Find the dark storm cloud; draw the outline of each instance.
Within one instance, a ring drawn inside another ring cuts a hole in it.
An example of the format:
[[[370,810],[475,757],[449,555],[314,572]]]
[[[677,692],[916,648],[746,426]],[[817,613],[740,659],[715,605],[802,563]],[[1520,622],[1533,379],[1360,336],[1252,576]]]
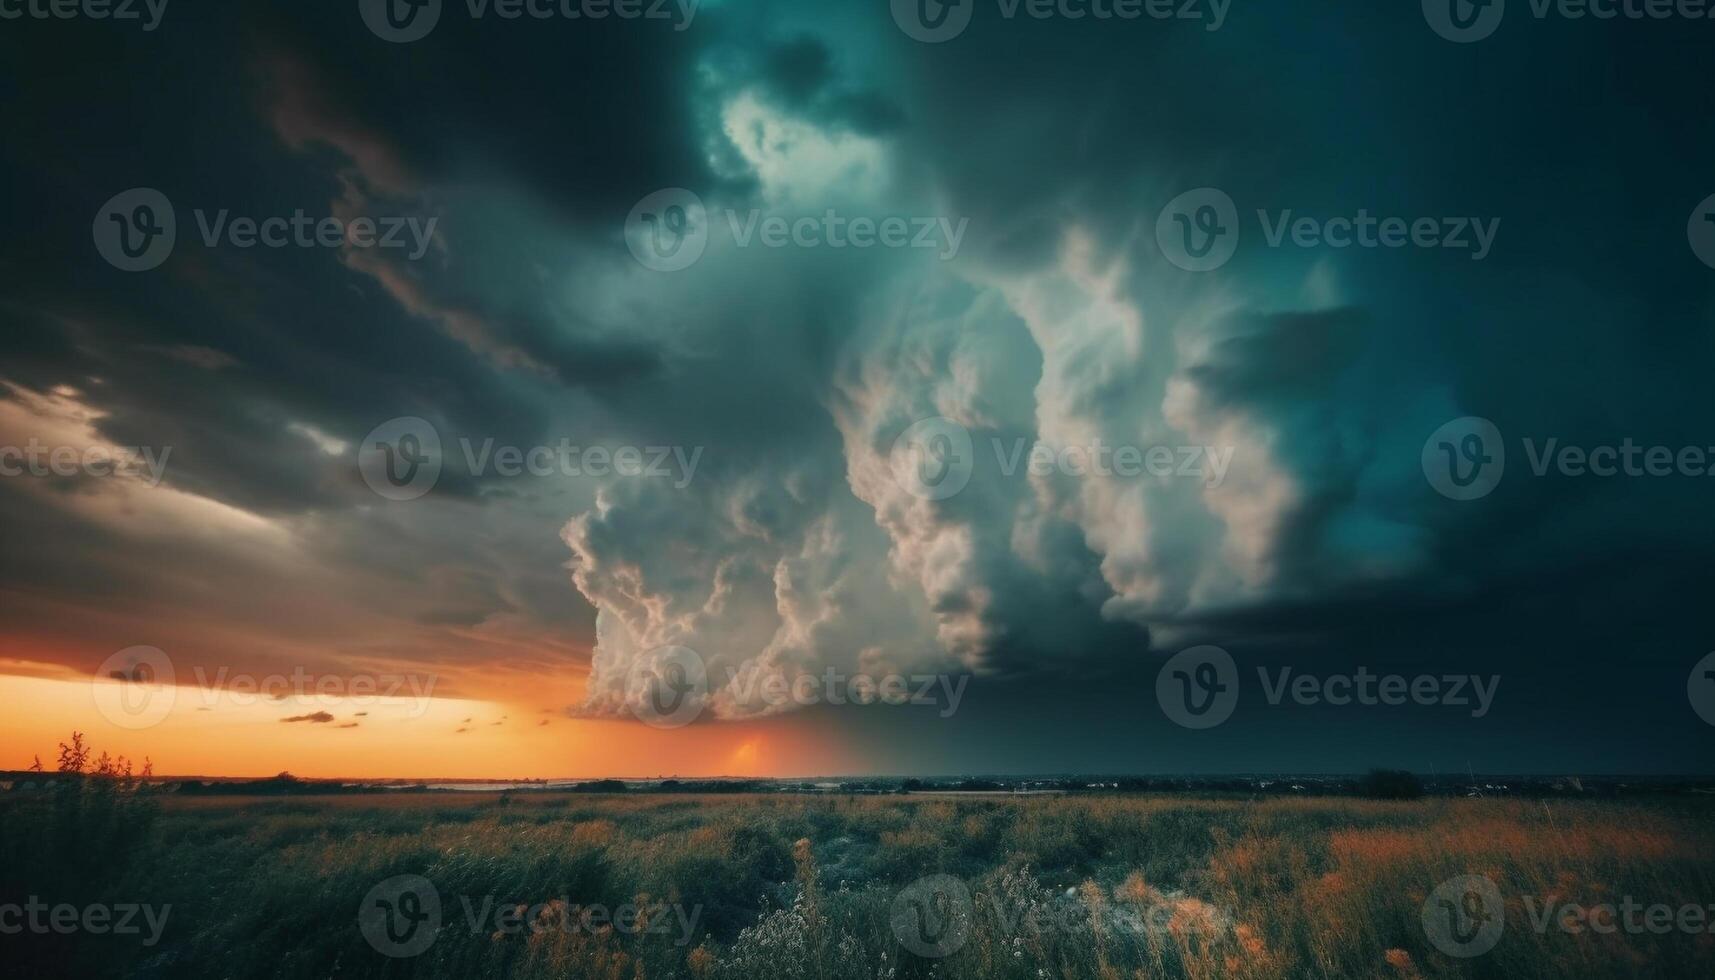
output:
[[[867,135],[880,135],[898,129],[906,119],[905,110],[878,89],[856,87],[840,75],[836,53],[828,43],[814,37],[800,36],[764,47],[758,79],[784,105],[824,124],[848,128]]]
[[[1231,335],[1217,342],[1203,361],[1187,369],[1186,373],[1216,404],[1266,405],[1271,402],[1289,402],[1331,391],[1364,346],[1365,317],[1361,310],[1335,309],[1313,313],[1249,314],[1233,326]]]
[[[4,494],[5,520],[19,549],[40,557],[6,564],[7,585],[60,595],[73,605],[108,595],[137,610],[183,604],[190,588],[212,594],[246,584],[286,608],[279,579],[297,577],[286,591],[312,603],[323,560],[359,585],[379,611],[408,623],[466,628],[506,615],[588,636],[589,611],[565,585],[563,550],[553,535],[564,509],[538,511],[541,533],[525,534],[534,489],[516,506],[454,543],[445,529],[359,517],[379,502],[357,479],[350,447],[381,420],[414,413],[432,419],[447,435],[524,446],[600,435],[552,420],[565,387],[613,388],[658,371],[660,355],[648,342],[607,332],[543,288],[543,273],[568,255],[532,248],[541,235],[453,215],[441,229],[457,246],[437,267],[354,266],[328,250],[205,248],[190,211],[325,215],[355,182],[372,213],[413,214],[444,201],[446,182],[517,188],[521,211],[546,206],[556,220],[601,230],[646,188],[700,174],[679,93],[695,42],[675,35],[647,42],[621,30],[483,32],[411,55],[378,44],[350,9],[250,5],[202,10],[143,42],[102,26],[41,41],[8,31],[6,73],[29,84],[3,87],[7,120],[18,123],[0,160],[6,187],[35,189],[11,213],[30,236],[7,236],[0,263],[16,286],[1,309],[12,342],[3,377],[36,393],[70,385],[101,438],[120,445],[172,446],[166,486],[267,517],[316,522],[294,528],[321,558],[269,560],[198,540],[116,544],[112,529],[43,513],[30,495]],[[159,187],[179,208],[181,240],[173,261],[153,275],[117,276],[89,248],[88,216],[109,195],[136,184]],[[208,617],[305,640],[320,630],[242,601]],[[476,499],[479,485],[452,444],[435,499]],[[135,622],[104,627],[94,644],[126,643],[145,628]],[[323,619],[346,645],[364,633],[342,612]],[[590,97],[625,74],[623,99]],[[31,632],[66,633],[65,624],[30,623]],[[149,86],[111,85],[119,77],[155,79]],[[502,550],[486,542],[499,534],[518,541]],[[195,64],[196,70],[162,72],[164,64]]]
[[[421,640],[506,623],[549,664],[601,637],[591,712],[652,646],[693,641],[714,659],[782,674],[869,659],[1027,677],[1108,721],[1125,707],[1095,693],[1153,677],[1146,650],[1202,639],[1294,658],[1349,657],[1411,635],[1397,656],[1434,660],[1468,628],[1475,650],[1574,700],[1522,647],[1587,645],[1581,666],[1619,655],[1665,664],[1696,643],[1680,591],[1712,536],[1701,482],[1531,477],[1516,439],[1708,445],[1711,425],[1701,367],[1715,361],[1709,272],[1684,248],[1686,214],[1715,187],[1714,101],[1697,32],[1547,21],[1464,48],[1437,39],[1411,4],[1236,8],[1219,33],[1171,23],[1002,19],[986,7],[955,43],[918,45],[896,29],[885,6],[730,3],[708,8],[686,32],[642,23],[450,21],[414,45],[380,44],[348,5],[222,5],[174,20],[146,39],[97,25],[35,44],[9,31],[0,104],[9,127],[0,167],[18,228],[0,248],[9,352],[0,379],[37,394],[67,385],[108,442],[175,447],[166,487],[268,520],[302,551],[169,533],[153,542],[0,486],[0,517],[35,562],[7,561],[2,582],[68,603],[207,610],[234,591],[230,624],[311,638],[346,630],[407,657]],[[960,259],[930,267],[895,255],[713,247],[694,270],[647,277],[626,255],[619,225],[644,194],[678,185],[736,211],[920,213],[970,220]],[[1055,474],[1034,481],[981,472],[960,497],[926,503],[900,491],[886,463],[892,441],[910,422],[954,414],[979,440],[1231,446],[1227,484],[1121,487]],[[708,448],[693,485],[520,483],[468,472],[455,440],[548,445],[566,435]],[[336,207],[438,218],[435,243],[420,260],[339,250],[205,248],[195,239],[194,206],[264,216]],[[1270,247],[1256,209],[1323,217],[1375,215],[1499,217],[1493,253]],[[430,418],[448,440],[448,471],[422,508],[383,508],[356,477],[352,446],[377,423],[403,414]],[[180,248],[156,273],[118,275],[89,246],[89,217],[113,192],[156,186],[180,206]],[[1436,497],[1418,467],[1428,433],[1459,415],[1485,415],[1512,439],[1508,481],[1478,505]],[[1244,237],[1230,265],[1202,279],[1167,266],[1152,240],[1156,212],[1179,192],[1211,184],[1236,200]],[[299,584],[282,612],[260,598],[315,574],[403,632],[391,637],[353,611],[307,617],[329,598]],[[519,657],[518,646],[451,653],[435,644],[422,656]],[[87,501],[103,488],[68,479],[55,491]],[[985,681],[1001,703],[1028,687]],[[1623,569],[1649,564],[1651,591]]]

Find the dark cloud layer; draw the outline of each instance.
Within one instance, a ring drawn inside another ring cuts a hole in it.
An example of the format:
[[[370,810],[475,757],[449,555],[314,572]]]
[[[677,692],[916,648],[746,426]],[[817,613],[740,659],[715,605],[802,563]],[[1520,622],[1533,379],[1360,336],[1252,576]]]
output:
[[[1026,737],[1096,744],[1078,769],[1341,768],[1371,763],[1342,742],[1254,716],[1197,745],[1150,714],[1157,655],[1200,640],[1274,663],[1435,665],[1502,671],[1517,699],[1485,729],[1448,732],[1415,715],[1375,743],[1402,756],[1433,731],[1449,742],[1429,763],[1543,769],[1585,756],[1615,767],[1707,768],[1684,721],[1652,709],[1710,644],[1697,597],[1709,590],[1709,480],[1531,477],[1521,457],[1492,496],[1464,504],[1434,494],[1419,469],[1423,440],[1449,418],[1483,415],[1510,437],[1579,444],[1715,445],[1704,375],[1715,358],[1710,271],[1686,248],[1686,216],[1715,186],[1714,104],[1701,25],[1524,21],[1469,47],[1436,39],[1413,4],[1236,5],[1220,32],[1177,23],[1005,20],[986,7],[954,43],[918,45],[896,29],[885,4],[728,3],[702,9],[689,30],[645,22],[448,21],[420,43],[382,44],[347,3],[176,5],[149,35],[114,23],[14,23],[0,38],[0,176],[13,226],[0,242],[1,405],[124,446],[172,446],[162,493],[135,498],[91,480],[0,481],[2,627],[86,668],[119,647],[177,634],[203,658],[247,636],[268,656],[445,663],[547,673],[592,670],[589,715],[622,707],[626,672],[661,644],[686,643],[722,666],[792,676],[826,666],[972,670],[983,678],[927,769],[1065,769]],[[958,257],[712,246],[699,265],[676,275],[643,270],[626,251],[623,221],[640,197],[667,186],[692,189],[718,211],[945,215],[970,222]],[[1121,442],[1232,447],[1226,482],[1121,486],[1056,474],[1026,480],[982,468],[959,497],[927,502],[900,489],[888,461],[898,433],[930,415],[957,418],[979,444]],[[438,219],[434,243],[420,260],[350,250],[204,248],[191,209],[254,215],[357,212]],[[1499,217],[1493,253],[1268,247],[1256,209],[1324,216],[1375,215]],[[457,439],[525,447],[570,442],[701,447],[694,481],[512,478],[470,471]],[[447,470],[428,499],[389,505],[359,480],[354,447],[374,425],[402,415],[429,419],[447,442]],[[1180,191],[1217,185],[1236,200],[1245,238],[1231,264],[1202,278],[1168,266],[1154,243],[1155,214]],[[155,186],[179,206],[179,248],[159,271],[119,274],[90,245],[90,217],[115,192]],[[829,712],[829,723],[889,761],[905,753],[862,714]]]

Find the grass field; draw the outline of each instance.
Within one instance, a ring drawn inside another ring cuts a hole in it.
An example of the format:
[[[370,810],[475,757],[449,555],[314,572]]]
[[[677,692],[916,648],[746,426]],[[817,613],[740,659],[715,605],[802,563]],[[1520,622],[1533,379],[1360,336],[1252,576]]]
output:
[[[1715,897],[1715,826],[1708,801],[1686,798],[1650,802],[1370,801],[1342,798],[1252,800],[1149,796],[998,798],[400,794],[282,800],[161,797],[87,790],[0,796],[0,902],[58,905],[150,906],[159,930],[28,929],[0,936],[11,976],[288,977],[374,976],[665,978],[832,978],[1445,977],[1710,977],[1715,944],[1705,912]],[[1453,955],[1436,944],[1439,917],[1457,914],[1438,935],[1461,943],[1483,931],[1482,889],[1437,886],[1469,874],[1494,883],[1499,923]]]

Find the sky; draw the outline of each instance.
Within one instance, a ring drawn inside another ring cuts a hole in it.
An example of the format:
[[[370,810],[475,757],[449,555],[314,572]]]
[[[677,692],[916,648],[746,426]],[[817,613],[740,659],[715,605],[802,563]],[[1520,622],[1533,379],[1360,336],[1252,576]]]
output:
[[[0,25],[0,178],[9,226],[0,240],[0,700],[0,769],[47,763],[70,732],[174,774],[489,778],[684,775],[1347,772],[1382,766],[1441,772],[1711,773],[1715,677],[1699,686],[1710,650],[1715,272],[1715,144],[1707,20],[1575,19],[1515,3],[1489,35],[1450,41],[1427,3],[1189,4],[1184,18],[1112,17],[974,0],[947,7],[864,0],[659,4],[657,16],[567,17],[587,7],[446,2],[406,23],[380,3],[171,3],[153,21],[23,16]],[[1401,698],[1339,701],[1368,677],[1395,677]]]

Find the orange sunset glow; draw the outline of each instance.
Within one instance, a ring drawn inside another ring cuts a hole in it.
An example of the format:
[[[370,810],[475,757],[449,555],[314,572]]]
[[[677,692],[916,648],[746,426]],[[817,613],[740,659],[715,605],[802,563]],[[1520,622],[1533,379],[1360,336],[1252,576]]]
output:
[[[172,690],[173,707],[159,722],[137,731],[113,724],[103,712],[98,693],[120,682],[0,674],[0,696],[12,709],[0,717],[0,769],[24,770],[38,757],[51,767],[57,743],[77,729],[101,749],[140,762],[150,758],[158,775],[267,775],[286,770],[306,778],[403,779],[510,779],[807,774],[853,771],[855,759],[817,736],[814,727],[786,718],[766,722],[692,726],[684,730],[660,731],[636,723],[569,718],[561,709],[526,703],[457,698],[291,696],[279,699],[182,687]],[[169,697],[163,688],[156,688],[152,698]]]

